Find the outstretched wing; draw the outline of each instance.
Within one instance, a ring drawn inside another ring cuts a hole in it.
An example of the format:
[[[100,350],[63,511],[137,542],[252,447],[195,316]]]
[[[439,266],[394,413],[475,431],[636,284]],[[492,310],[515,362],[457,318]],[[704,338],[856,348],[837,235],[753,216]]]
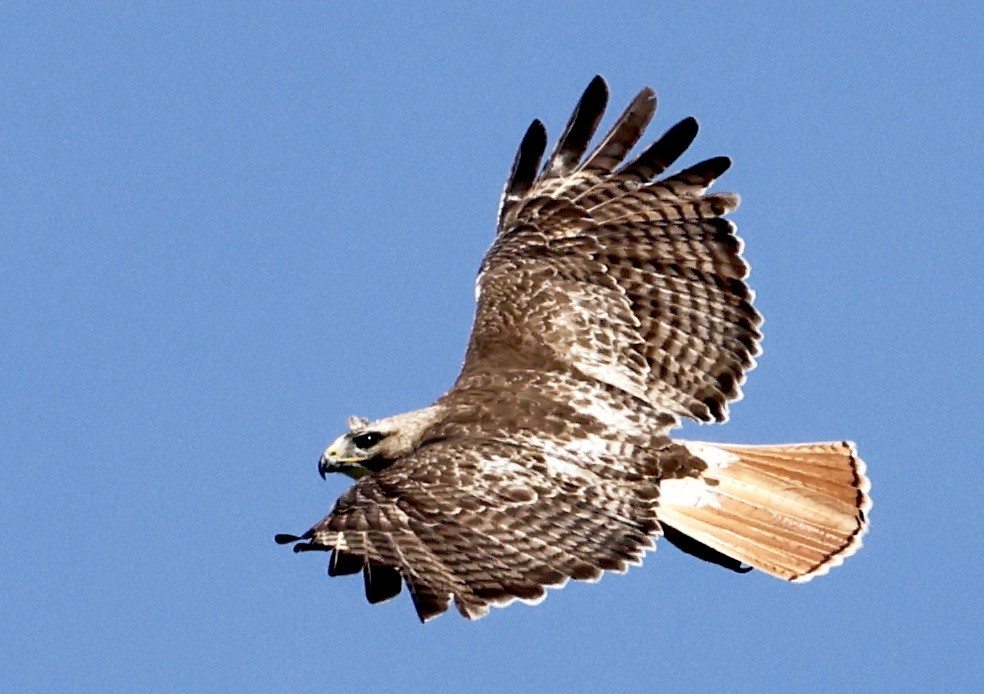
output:
[[[534,362],[568,368],[629,393],[668,413],[701,421],[724,421],[728,414],[728,402],[740,397],[740,387],[759,350],[761,317],[752,306],[752,292],[743,281],[748,272],[734,224],[722,217],[738,205],[736,194],[707,194],[708,187],[731,165],[727,157],[712,158],[665,178],[657,178],[682,154],[696,136],[698,125],[692,117],[679,122],[633,160],[622,164],[656,111],[652,90],[642,89],[594,151],[584,155],[605,109],[609,92],[603,79],[597,76],[587,88],[549,160],[540,167],[547,140],[542,123],[534,120],[521,144],[501,200],[497,238],[483,261],[478,281],[476,318],[462,377],[475,370]]]
[[[490,605],[505,605],[517,599],[536,603],[544,597],[547,587],[562,586],[570,579],[594,581],[606,570],[620,572],[640,562],[659,530],[655,513],[658,467],[653,461],[652,482],[627,485],[592,474],[578,457],[555,451],[546,455],[539,447],[468,438],[435,440],[385,470],[359,481],[337,501],[330,515],[302,537],[278,536],[280,542],[304,540],[294,546],[296,551],[332,549],[329,572],[332,576],[363,571],[369,602],[379,602],[398,595],[403,580],[410,591],[418,615],[423,622],[446,611],[453,600],[460,613],[473,620],[487,613]]]

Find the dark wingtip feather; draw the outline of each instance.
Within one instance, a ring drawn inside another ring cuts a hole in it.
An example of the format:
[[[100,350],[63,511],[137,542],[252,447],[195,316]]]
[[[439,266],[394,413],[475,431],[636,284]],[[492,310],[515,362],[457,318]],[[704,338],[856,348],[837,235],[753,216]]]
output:
[[[312,538],[314,534],[314,529],[312,528],[300,536],[284,533],[277,534],[274,539],[276,543],[281,545],[288,544]]]
[[[601,75],[596,75],[591,81],[579,100],[544,170],[544,177],[557,177],[565,175],[576,168],[585,152],[594,134],[607,106],[609,91],[607,83]]]
[[[372,563],[368,563],[363,569],[365,592],[366,597],[369,603],[376,604],[392,598],[399,594],[402,588],[402,578],[398,570],[392,567]]]
[[[499,219],[500,225],[510,209],[527,194],[535,182],[539,169],[541,159],[547,145],[547,135],[545,127],[539,119],[533,121],[527,130],[520,144],[504,189],[500,208]]]
[[[407,583],[418,619],[424,623],[442,614],[448,610],[451,602],[451,596],[446,594],[439,594],[431,587],[408,578]]]
[[[622,169],[621,174],[627,177],[635,179],[641,182],[648,182],[663,172],[679,158],[695,139],[699,129],[698,121],[693,117],[688,117],[675,124],[636,158]]]
[[[718,156],[700,162],[672,176],[672,180],[680,181],[690,185],[708,186],[730,168],[733,162],[728,156]]]
[[[717,178],[728,170],[733,165],[733,160],[727,156],[717,156],[703,162],[709,172],[713,173],[714,177]]]
[[[332,552],[327,571],[329,576],[339,576],[355,574],[363,569],[366,564],[365,558],[361,556],[345,552],[336,549]]]
[[[294,545],[293,550],[296,553],[300,553],[312,551],[329,551],[332,547],[313,542],[307,542]]]
[[[609,173],[621,163],[630,150],[636,145],[654,115],[656,108],[656,95],[651,88],[647,87],[640,90],[623,112],[602,141],[584,163],[581,169]]]

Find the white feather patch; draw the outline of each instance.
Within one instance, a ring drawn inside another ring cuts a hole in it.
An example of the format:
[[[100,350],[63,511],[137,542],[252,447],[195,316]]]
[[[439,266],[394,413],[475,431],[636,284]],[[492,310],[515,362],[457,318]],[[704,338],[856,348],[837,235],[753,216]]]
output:
[[[692,455],[701,459],[711,468],[719,469],[727,467],[733,463],[737,462],[741,459],[736,455],[727,451],[709,444],[697,442],[684,442],[685,446]]]
[[[660,485],[660,505],[697,508],[704,507],[720,508],[720,501],[714,487],[699,477],[686,477],[682,478],[663,480]],[[685,446],[691,454],[705,462],[710,470],[723,469],[740,460],[738,456],[710,444],[695,442],[684,442]]]
[[[716,508],[720,506],[720,502],[715,492],[704,480],[694,477],[663,480],[660,485],[660,506],[689,507],[697,508],[710,506]]]

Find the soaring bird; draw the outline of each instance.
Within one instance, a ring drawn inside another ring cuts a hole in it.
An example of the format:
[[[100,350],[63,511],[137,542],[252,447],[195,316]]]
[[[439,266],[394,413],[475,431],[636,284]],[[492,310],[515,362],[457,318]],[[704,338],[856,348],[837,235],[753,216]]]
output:
[[[327,516],[302,535],[277,535],[277,543],[294,543],[294,551],[330,550],[329,575],[363,574],[367,599],[373,604],[396,596],[405,583],[422,622],[445,612],[451,603],[470,620],[515,600],[535,603],[570,579],[595,582],[605,571],[622,572],[640,561],[660,536],[687,553],[739,572],[755,569],[799,583],[826,573],[860,548],[871,504],[865,467],[852,442],[750,446],[678,440],[668,434],[685,419],[723,423],[759,350],[761,319],[745,280],[748,270],[734,223],[724,217],[738,206],[738,195],[707,190],[731,166],[728,157],[715,157],[663,177],[694,139],[699,126],[693,117],[682,120],[633,158],[627,158],[655,113],[656,99],[651,88],[641,90],[604,138],[586,155],[608,100],[608,85],[599,75],[590,82],[552,153],[541,167],[547,141],[544,124],[534,119],[521,142],[501,198],[495,239],[482,262],[476,282],[477,311],[461,373],[452,387],[431,406],[375,421],[350,417],[347,431],[327,447],[319,462],[320,474],[341,473],[357,481],[338,499]]]

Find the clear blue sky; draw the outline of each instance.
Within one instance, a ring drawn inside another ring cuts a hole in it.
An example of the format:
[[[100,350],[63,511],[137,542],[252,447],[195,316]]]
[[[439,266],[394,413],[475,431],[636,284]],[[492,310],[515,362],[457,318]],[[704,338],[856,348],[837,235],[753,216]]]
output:
[[[968,690],[982,678],[982,270],[981,175],[984,86],[979,2],[901,9],[902,3],[595,3],[431,3],[415,14],[348,3],[159,4],[31,2],[0,6],[0,380],[3,461],[0,465],[0,691],[610,691]],[[316,458],[350,413],[378,417],[430,403],[455,377],[471,323],[473,275],[492,234],[495,205],[518,141],[532,117],[541,117],[556,137],[580,92],[596,72],[609,78],[616,111],[644,84],[661,97],[653,135],[690,113],[704,126],[685,163],[723,153],[736,162],[717,187],[744,196],[737,215],[765,323],[764,353],[726,427],[685,428],[688,437],[760,443],[854,438],[870,467],[875,505],[865,550],[829,576],[799,587],[755,573],[741,577],[661,546],[640,569],[555,592],[539,607],[514,606],[471,624],[451,613],[422,627],[406,595],[376,608],[364,603],[360,578],[327,579],[323,554],[296,555],[272,542],[274,532],[303,530],[326,512],[345,482],[317,477]]]

